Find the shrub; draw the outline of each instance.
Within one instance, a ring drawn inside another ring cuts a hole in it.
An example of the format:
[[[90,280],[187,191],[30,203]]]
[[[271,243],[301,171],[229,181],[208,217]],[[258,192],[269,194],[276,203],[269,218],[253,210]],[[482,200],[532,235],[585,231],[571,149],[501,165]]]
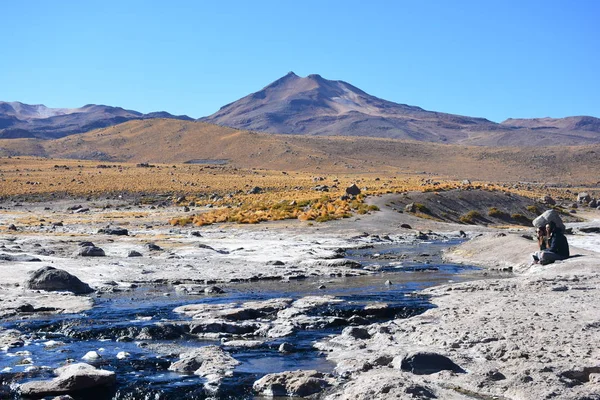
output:
[[[512,214],[511,217],[514,220],[518,223],[522,225],[528,225],[532,223],[532,220],[529,218],[521,214],[517,214]]]
[[[414,203],[414,204],[416,211],[426,214],[432,213],[431,212],[424,204],[420,203]]]
[[[460,222],[462,222],[468,224],[474,224],[476,219],[480,219],[481,218],[481,214],[477,211],[473,210],[471,210],[459,218]]]
[[[507,219],[509,218],[509,214],[494,207],[490,207],[488,211],[488,216],[501,219]]]
[[[530,212],[537,215],[541,214],[541,212],[537,206],[535,205],[531,205],[526,207],[526,209]]]

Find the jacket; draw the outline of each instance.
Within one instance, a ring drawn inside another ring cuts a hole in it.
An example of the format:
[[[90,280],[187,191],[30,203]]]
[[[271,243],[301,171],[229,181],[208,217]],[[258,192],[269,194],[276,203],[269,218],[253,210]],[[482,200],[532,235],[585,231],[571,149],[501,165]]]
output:
[[[569,246],[567,240],[562,231],[558,231],[553,232],[549,240],[548,250],[554,253],[564,257],[569,257],[570,255],[569,250]]]

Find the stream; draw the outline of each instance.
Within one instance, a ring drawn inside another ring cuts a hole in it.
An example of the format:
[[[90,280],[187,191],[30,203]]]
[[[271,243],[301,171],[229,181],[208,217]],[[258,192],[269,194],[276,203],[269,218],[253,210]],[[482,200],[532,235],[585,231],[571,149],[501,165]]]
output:
[[[190,399],[261,399],[252,392],[252,383],[266,374],[289,370],[310,369],[331,373],[335,366],[313,347],[313,343],[330,335],[339,334],[345,326],[367,324],[417,315],[432,307],[426,296],[419,294],[422,289],[452,281],[460,281],[483,278],[481,271],[474,267],[444,264],[440,256],[441,249],[461,243],[461,238],[408,244],[386,243],[346,252],[346,258],[358,261],[374,274],[353,277],[337,278],[324,277],[285,281],[262,281],[222,285],[226,293],[214,295],[185,294],[171,286],[163,285],[141,286],[131,291],[99,294],[95,300],[95,307],[83,313],[74,315],[34,315],[1,322],[4,329],[18,329],[26,338],[24,347],[10,348],[0,352],[0,398],[18,399],[17,384],[36,379],[52,379],[52,370],[70,360],[78,363],[87,352],[94,351],[101,356],[90,364],[116,372],[117,385],[113,388],[72,395],[74,399],[108,400],[145,399],[151,400]],[[306,296],[333,296],[344,301],[318,305],[305,312],[317,323],[295,329],[291,335],[273,338],[243,335],[206,335],[202,338],[190,333],[191,316],[173,311],[177,307],[193,304],[214,304],[239,303],[282,298],[299,299]],[[261,344],[251,348],[222,345],[240,363],[229,377],[223,379],[216,392],[208,393],[204,386],[205,378],[172,372],[167,369],[182,351],[206,345],[218,345],[229,339],[260,340]],[[284,353],[278,350],[283,342],[291,346],[291,351]],[[368,310],[365,306],[381,303],[387,306]],[[123,352],[130,354],[125,358],[116,357]]]

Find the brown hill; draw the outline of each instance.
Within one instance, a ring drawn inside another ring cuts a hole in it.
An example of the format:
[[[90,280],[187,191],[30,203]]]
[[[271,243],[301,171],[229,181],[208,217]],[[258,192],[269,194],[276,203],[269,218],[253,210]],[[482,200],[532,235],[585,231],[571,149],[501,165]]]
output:
[[[223,107],[216,113],[201,120],[203,121],[236,128],[274,133],[328,136],[363,136],[415,140],[427,142],[494,146],[503,145],[533,146],[548,145],[568,145],[600,143],[600,119],[589,117],[573,117],[577,122],[566,121],[553,124],[540,124],[535,120],[509,120],[499,124],[486,119],[428,111],[418,107],[395,103],[372,96],[346,82],[327,80],[318,75],[312,75],[302,78],[291,72],[260,90]]]
[[[122,124],[56,140],[16,139],[0,140],[0,156],[34,155],[47,157],[139,162],[172,163],[196,162],[203,163],[226,163],[233,166],[248,168],[263,168],[287,171],[307,171],[327,173],[382,172],[404,174],[435,175],[448,178],[502,181],[526,181],[550,183],[596,182],[600,161],[600,145],[538,148],[508,147],[487,148],[478,146],[446,145],[389,139],[357,137],[316,137],[297,135],[262,134],[222,127],[201,122],[158,119],[159,120],[132,121]]]
[[[50,108],[40,104],[36,105],[31,105],[18,102],[0,102],[0,138],[12,139],[17,138],[31,138],[52,139],[85,132],[102,127],[111,126],[131,120],[159,118],[167,118],[191,120],[188,116],[175,116],[165,112],[157,112],[146,114],[117,107],[90,104],[79,108]]]

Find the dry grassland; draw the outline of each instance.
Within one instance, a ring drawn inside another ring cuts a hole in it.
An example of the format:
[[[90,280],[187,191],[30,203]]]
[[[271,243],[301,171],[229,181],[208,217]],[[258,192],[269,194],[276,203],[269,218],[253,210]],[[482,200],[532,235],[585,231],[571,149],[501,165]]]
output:
[[[392,175],[388,172],[374,173],[344,173],[327,175],[302,172],[289,172],[238,168],[227,166],[184,164],[159,164],[142,166],[130,163],[109,163],[75,160],[57,160],[27,157],[0,158],[0,197],[43,200],[58,199],[65,197],[98,198],[109,196],[120,196],[133,199],[142,204],[154,204],[164,200],[182,206],[207,207],[205,211],[193,216],[176,217],[171,220],[172,224],[190,224],[203,225],[222,222],[253,223],[269,220],[295,219],[320,222],[376,211],[376,207],[370,207],[364,202],[365,196],[412,191],[443,191],[465,186],[462,181],[448,180],[410,175]],[[564,190],[537,186],[503,184],[488,182],[473,182],[470,187],[513,192],[531,197],[544,195],[565,196]],[[144,213],[126,213],[121,211],[105,213],[97,217],[110,220],[146,217]],[[353,199],[341,200],[346,188],[354,183],[361,188],[362,194]],[[40,221],[20,221],[25,224],[34,224]],[[260,188],[255,194],[250,193],[254,187]],[[319,190],[325,186],[327,191]]]

